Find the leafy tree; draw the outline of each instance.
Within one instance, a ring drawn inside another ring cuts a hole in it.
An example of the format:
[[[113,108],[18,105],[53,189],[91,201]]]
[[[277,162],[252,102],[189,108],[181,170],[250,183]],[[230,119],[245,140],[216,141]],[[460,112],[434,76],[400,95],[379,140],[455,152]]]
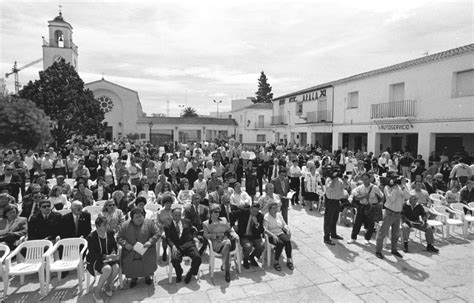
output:
[[[51,141],[52,139],[50,131],[51,122],[45,114],[43,110],[39,109],[32,101],[18,98],[0,96],[0,146],[11,148],[19,148],[34,149]]]
[[[73,135],[80,136],[96,135],[103,131],[103,127],[104,113],[99,104],[94,98],[93,93],[89,90],[84,88],[84,83],[77,73],[73,66],[63,59],[58,62],[54,62],[48,69],[39,73],[40,80],[30,81],[19,93],[20,97],[31,100],[50,117],[53,122],[52,135],[55,140],[57,145],[61,145]]]
[[[183,112],[182,117],[199,117],[199,116],[196,111],[197,110],[191,107],[187,107],[185,108],[184,108]]]
[[[259,79],[258,80],[258,90],[256,93],[256,98],[252,100],[254,104],[255,103],[271,103],[273,97],[272,88],[267,81],[267,78],[264,72],[265,71],[262,71]]]

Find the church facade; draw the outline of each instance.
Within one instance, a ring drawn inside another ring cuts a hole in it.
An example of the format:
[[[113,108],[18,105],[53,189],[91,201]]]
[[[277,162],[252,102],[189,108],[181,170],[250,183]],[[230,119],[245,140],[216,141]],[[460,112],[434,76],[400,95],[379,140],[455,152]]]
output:
[[[225,140],[235,136],[237,124],[234,119],[221,119],[205,117],[188,118],[147,116],[143,111],[138,92],[134,90],[109,81],[103,78],[86,84],[84,86],[92,91],[96,100],[100,103],[101,107],[105,114],[106,131],[104,136],[108,140],[116,140],[126,136],[143,142],[147,141],[156,145],[160,145],[178,142],[184,143],[191,142],[211,141],[216,139]],[[73,42],[72,25],[66,21],[60,12],[58,16],[48,22],[49,36],[47,40],[43,38],[43,69],[46,69],[58,60],[64,59],[78,71],[78,48]]]

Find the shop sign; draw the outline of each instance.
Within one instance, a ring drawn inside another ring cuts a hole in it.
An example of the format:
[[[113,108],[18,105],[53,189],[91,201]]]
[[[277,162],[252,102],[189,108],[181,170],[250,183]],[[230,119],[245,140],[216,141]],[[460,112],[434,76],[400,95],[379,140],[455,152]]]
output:
[[[414,127],[413,126],[412,124],[379,124],[378,126],[380,130],[396,131],[403,130],[408,130]]]
[[[326,99],[326,89],[320,89],[322,90],[317,90],[303,94],[302,101],[309,101],[313,100]],[[297,102],[296,97],[295,97],[289,99],[289,103]]]

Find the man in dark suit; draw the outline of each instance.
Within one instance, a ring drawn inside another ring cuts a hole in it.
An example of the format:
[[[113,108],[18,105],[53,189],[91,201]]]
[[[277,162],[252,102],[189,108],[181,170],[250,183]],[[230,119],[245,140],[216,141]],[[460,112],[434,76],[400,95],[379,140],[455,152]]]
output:
[[[238,209],[237,206],[230,204],[230,197],[226,195],[224,195],[222,199],[222,203],[220,205],[221,210],[219,216],[220,217],[225,217],[232,227],[233,223],[234,225],[232,213]]]
[[[61,219],[62,215],[59,213],[51,211],[51,201],[43,199],[39,202],[40,212],[32,216],[28,223],[28,240],[35,240],[46,239],[51,241],[55,241],[56,237],[60,234],[61,228]]]
[[[175,208],[172,212],[172,221],[165,225],[164,228],[165,233],[168,244],[171,248],[171,263],[172,263],[177,275],[176,281],[177,283],[181,282],[183,270],[181,266],[182,258],[184,256],[188,256],[192,259],[191,263],[191,267],[185,278],[185,283],[188,284],[193,276],[198,274],[200,263],[201,265],[201,259],[194,241],[194,236],[195,229],[188,219],[181,219],[181,208]]]
[[[203,222],[209,219],[209,209],[207,206],[200,204],[201,199],[200,195],[195,193],[192,197],[192,204],[185,207],[184,212],[184,218],[189,220],[194,227],[196,228],[197,232],[196,236],[198,240],[203,244],[199,251],[200,256],[204,252],[208,245],[208,241],[203,234],[203,227],[202,222]]]
[[[40,212],[39,203],[43,198],[40,185],[36,184],[32,184],[31,187],[31,193],[23,197],[22,206],[22,210],[20,214],[20,217],[24,217],[25,218],[29,221],[33,215],[34,215]]]
[[[91,232],[91,215],[87,212],[82,211],[83,207],[81,201],[73,201],[71,205],[71,212],[63,216],[61,222],[61,232],[60,234],[62,239],[68,238],[72,238],[81,237],[86,238]]]
[[[287,197],[288,191],[289,193],[290,187],[289,180],[286,175],[286,168],[283,168],[279,169],[279,176],[278,178],[272,179],[271,183],[274,185],[274,193],[278,195],[280,197],[281,203],[281,212],[282,216],[287,224],[288,224],[288,214],[289,200]]]
[[[267,175],[269,176],[269,180],[271,180],[277,178],[279,175],[280,168],[279,164],[279,160],[276,156],[273,160],[272,164],[270,165],[269,166]]]
[[[249,261],[252,266],[259,266],[255,259],[259,259],[264,249],[264,242],[262,238],[264,233],[263,220],[263,214],[259,212],[260,208],[260,204],[256,203],[249,208],[239,210],[233,213],[234,221],[238,223],[238,227],[237,234],[239,235],[241,244],[243,249],[243,265],[247,270],[249,267]]]

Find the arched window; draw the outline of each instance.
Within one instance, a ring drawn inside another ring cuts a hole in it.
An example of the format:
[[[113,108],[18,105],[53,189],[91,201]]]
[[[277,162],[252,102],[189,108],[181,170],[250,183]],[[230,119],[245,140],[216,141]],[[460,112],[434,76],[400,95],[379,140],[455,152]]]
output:
[[[64,36],[62,32],[63,31],[58,30],[56,31],[55,32],[55,41],[58,47],[64,47]]]

